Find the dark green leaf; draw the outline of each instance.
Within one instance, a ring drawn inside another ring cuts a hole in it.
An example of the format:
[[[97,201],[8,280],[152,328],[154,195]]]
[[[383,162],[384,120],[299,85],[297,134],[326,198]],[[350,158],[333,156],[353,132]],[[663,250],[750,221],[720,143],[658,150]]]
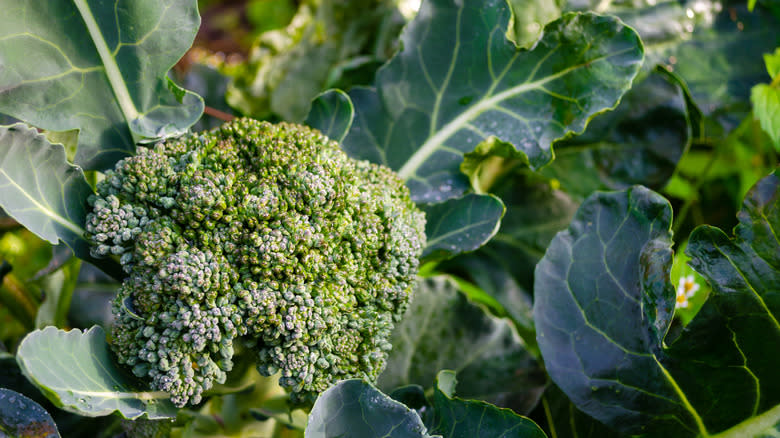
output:
[[[168,393],[156,391],[146,391],[137,386],[136,381],[120,370],[110,351],[102,328],[96,326],[85,332],[75,329],[68,332],[51,327],[35,331],[26,336],[18,348],[17,360],[24,374],[56,405],[68,411],[87,416],[107,415],[116,412],[129,420],[145,416],[150,419],[170,418],[176,416],[176,408],[171,404]]]
[[[402,403],[408,407],[415,409],[419,414],[422,408],[429,405],[424,392],[424,388],[418,385],[405,385],[394,390],[389,394],[391,398]],[[425,421],[425,417],[423,417],[423,421]]]
[[[673,174],[677,163],[689,145],[691,132],[684,93],[677,85],[668,81],[661,74],[655,73],[633,87],[624,97],[617,109],[595,119],[583,135],[556,144],[556,161],[541,171],[544,175],[558,180],[567,193],[583,198],[598,189],[623,189],[634,184],[642,184],[654,189],[661,189]]]
[[[470,280],[484,294],[494,301],[499,303],[498,308],[489,301],[473,294],[468,294],[470,299],[485,306],[495,315],[501,317],[510,317],[518,333],[526,344],[530,353],[537,357],[539,356],[532,316],[532,298],[529,291],[520,286],[512,274],[512,259],[502,259],[499,253],[484,248],[479,251],[473,253],[462,255],[451,261],[438,266],[445,272],[453,272]],[[491,243],[490,248],[495,247],[495,243]]]
[[[774,50],[780,43],[780,21],[762,6],[749,13],[744,1],[684,0],[653,0],[601,2],[597,0],[569,0],[567,9],[596,9],[618,16],[639,33],[646,48],[647,57],[645,68],[650,71],[655,65],[661,65],[679,75],[687,84],[695,100],[705,115],[710,116],[725,126],[726,130],[733,130],[747,113],[751,87],[765,79],[761,54]]]
[[[694,31],[678,45],[662,45],[655,56],[657,62],[667,65],[686,82],[695,100],[704,113],[720,121],[728,130],[737,126],[749,108],[750,89],[753,85],[765,80],[766,76],[761,55],[774,49],[780,42],[780,21],[764,8],[758,8],[752,13],[747,11],[743,1],[720,8],[721,2],[698,2],[694,0],[686,4],[685,12],[686,16],[692,11],[694,16],[693,24],[687,23],[683,26]]]
[[[543,395],[537,411],[541,411],[545,422],[539,424],[547,434],[552,437],[602,438],[621,438],[621,435],[576,408],[566,396],[555,384],[551,383]]]
[[[354,116],[354,108],[347,94],[340,90],[333,89],[321,94],[312,102],[312,107],[304,124],[319,130],[328,137],[340,143],[342,142],[351,127]]]
[[[146,0],[129,2],[81,0],[51,2],[46,0],[1,0],[0,8],[4,12],[0,18],[0,111],[44,129],[55,131],[80,130],[76,163],[88,169],[103,169],[111,166],[119,159],[134,151],[135,142],[144,137],[155,138],[181,134],[199,118],[203,110],[203,100],[191,93],[172,93],[169,89],[168,71],[191,45],[199,25],[196,1]]]
[[[445,202],[424,207],[427,219],[426,228],[427,244],[422,256],[430,259],[449,258],[461,252],[466,252],[475,250],[490,240],[498,230],[505,210],[502,201],[495,196],[487,195],[468,194],[461,198],[449,200]]]
[[[393,400],[366,382],[356,379],[341,381],[324,392],[318,397],[311,412],[305,434],[306,438],[400,438],[431,438],[417,413],[400,403]]]
[[[461,255],[439,267],[446,272],[453,272],[468,279],[501,303],[507,314],[514,322],[518,332],[534,355],[538,355],[535,331],[531,313],[534,268],[556,233],[567,226],[578,205],[569,195],[552,187],[551,182],[528,170],[512,172],[498,179],[495,185],[495,194],[505,201],[507,210],[498,233],[489,243],[474,253]]]
[[[507,438],[511,437],[526,438],[546,438],[545,433],[530,419],[522,417],[509,409],[499,408],[483,401],[461,399],[454,396],[456,380],[454,371],[440,371],[438,375],[433,397],[434,417],[432,428],[432,433],[438,433],[447,438]]]
[[[56,425],[50,414],[34,401],[17,392],[0,387],[0,435],[18,438],[41,438],[60,437]]]
[[[89,263],[83,263],[78,276],[78,281],[74,289],[71,306],[67,317],[73,327],[86,329],[96,325],[108,327],[113,323],[112,302],[121,284]]]
[[[390,353],[385,371],[379,377],[377,385],[387,391],[403,385],[417,384],[427,388],[432,387],[437,372],[443,368],[456,370],[463,383],[459,392],[464,397],[485,400],[498,405],[510,407],[519,412],[526,412],[536,404],[544,383],[544,378],[532,356],[528,353],[508,320],[491,316],[482,308],[468,301],[454,282],[444,277],[435,277],[422,281],[403,320],[396,326],[391,342],[393,348]]]
[[[11,216],[35,234],[53,244],[57,244],[61,240],[71,248],[77,256],[101,266],[114,275],[121,275],[119,265],[108,261],[96,260],[90,256],[88,244],[83,236],[88,206],[86,201],[88,196],[93,193],[80,167],[68,164],[62,145],[51,145],[45,136],[21,123],[9,126],[0,126],[0,206]]]
[[[746,437],[756,435],[780,422],[780,377],[777,370],[776,346],[780,344],[780,299],[780,245],[776,231],[780,226],[780,179],[776,173],[760,181],[745,198],[733,239],[714,227],[698,227],[687,244],[692,266],[708,280],[713,290],[701,310],[674,340],[667,335],[675,303],[675,289],[669,280],[671,261],[670,206],[661,196],[639,186],[625,192],[594,195],[583,203],[569,230],[558,234],[537,268],[535,290],[535,316],[540,347],[551,377],[580,409],[624,433],[643,433],[651,436],[706,437],[718,433],[718,437]]]
[[[0,387],[12,390],[24,394],[40,404],[46,403],[47,399],[25,378],[21,372],[14,356],[0,351]]]
[[[552,143],[571,132],[581,132],[594,114],[615,106],[622,95],[629,87],[642,62],[643,49],[636,33],[616,19],[592,14],[569,14],[547,25],[539,42],[529,51],[519,49],[504,37],[511,13],[505,0],[488,0],[481,2],[456,2],[452,0],[430,0],[423,3],[417,16],[405,29],[401,37],[403,49],[378,72],[375,89],[354,89],[349,93],[356,111],[354,124],[343,146],[352,156],[384,164],[398,172],[410,188],[414,201],[432,203],[460,196],[468,187],[468,181],[458,170],[464,154],[492,135],[517,147],[534,167],[541,167],[552,159]]]
[[[206,106],[212,110],[216,110],[224,113],[218,117],[211,111],[204,113],[198,122],[193,125],[191,130],[195,132],[210,130],[224,123],[226,117],[236,115],[225,100],[225,94],[231,79],[205,60],[195,58],[193,63],[185,73],[177,75],[178,83],[183,87],[201,96]],[[195,56],[191,50],[190,55]],[[173,73],[178,72],[174,69]]]

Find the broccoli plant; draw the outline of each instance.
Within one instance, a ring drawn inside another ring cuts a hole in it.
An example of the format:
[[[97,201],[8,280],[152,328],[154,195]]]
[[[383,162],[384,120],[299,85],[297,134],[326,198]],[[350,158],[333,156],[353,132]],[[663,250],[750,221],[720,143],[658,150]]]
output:
[[[337,0],[298,2],[176,0],[94,1],[0,0],[0,349],[0,435],[132,437],[524,437],[623,436],[719,438],[777,436],[780,422],[777,372],[780,197],[777,163],[777,50],[780,43],[780,13],[772,1],[660,1],[464,0],[382,1],[378,14],[346,13]],[[219,50],[272,47],[273,55],[209,52],[210,42],[196,37],[202,14],[236,41],[220,40]],[[283,31],[263,32],[241,26],[279,10],[291,21]],[[266,95],[230,93],[249,83],[276,91],[269,113]],[[326,84],[351,85],[347,90],[324,90]]]

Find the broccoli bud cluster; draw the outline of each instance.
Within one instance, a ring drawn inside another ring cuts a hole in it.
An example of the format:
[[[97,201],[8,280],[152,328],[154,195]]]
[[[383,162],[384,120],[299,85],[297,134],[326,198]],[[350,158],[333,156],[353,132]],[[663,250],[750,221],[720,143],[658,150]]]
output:
[[[264,375],[280,374],[279,383],[290,390],[294,401],[309,400],[337,380],[355,377],[375,379],[385,364],[392,327],[407,307],[425,239],[423,214],[415,207],[403,182],[388,168],[348,158],[333,141],[305,126],[238,119],[207,133],[191,135],[140,149],[137,155],[120,161],[97,185],[86,227],[93,257],[117,256],[128,275],[113,302],[112,347],[121,363],[128,365],[138,377],[148,378],[154,388],[169,392],[176,406],[199,403],[204,392],[215,383],[223,383],[232,366],[234,342],[241,342],[257,353],[257,369]]]

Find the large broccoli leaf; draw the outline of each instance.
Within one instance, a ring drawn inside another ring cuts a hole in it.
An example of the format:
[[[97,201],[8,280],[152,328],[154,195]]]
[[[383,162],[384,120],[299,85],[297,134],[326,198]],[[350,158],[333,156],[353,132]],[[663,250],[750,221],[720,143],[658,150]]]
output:
[[[154,138],[180,134],[197,121],[203,110],[203,102],[200,97],[177,87],[167,76],[167,72],[191,45],[200,22],[196,1],[142,0],[129,2],[86,0],[49,1],[45,0],[0,0],[0,107],[0,111],[41,128],[54,131],[79,130],[79,147],[74,161],[86,169],[104,169],[134,150],[134,143],[143,138]]]
[[[705,277],[713,289],[700,312],[677,337],[667,334],[675,305],[675,290],[669,279],[672,259],[670,223],[672,211],[666,199],[640,186],[623,192],[594,194],[583,203],[569,229],[557,235],[536,270],[534,311],[539,343],[549,374],[580,410],[625,433],[687,437],[731,437],[754,436],[780,422],[780,375],[777,371],[780,318],[780,243],[777,238],[780,225],[780,179],[777,171],[759,182],[745,198],[733,239],[715,227],[701,226],[691,235],[688,246],[691,266]]]
[[[456,2],[452,0],[430,0],[423,3],[417,16],[405,29],[401,38],[403,49],[377,73],[376,88],[353,89],[349,94],[355,106],[355,123],[344,141],[344,149],[353,156],[384,164],[396,170],[411,189],[413,199],[418,202],[440,202],[460,195],[469,188],[468,179],[458,170],[464,154],[492,135],[515,145],[535,169],[552,160],[552,143],[572,132],[581,132],[593,115],[614,107],[630,85],[642,62],[643,50],[637,34],[617,19],[593,14],[568,14],[546,26],[542,37],[531,50],[519,49],[505,37],[511,13],[505,1]]]
[[[108,415],[116,411],[126,418],[133,419],[145,416],[150,419],[169,418],[176,416],[176,409],[170,401],[167,393],[156,391],[146,391],[138,387],[136,379],[120,370],[108,347],[104,330],[97,325],[85,332],[75,329],[68,332],[51,327],[32,332],[23,339],[17,353],[17,361],[25,376],[34,384],[57,406],[68,411],[87,416]]]

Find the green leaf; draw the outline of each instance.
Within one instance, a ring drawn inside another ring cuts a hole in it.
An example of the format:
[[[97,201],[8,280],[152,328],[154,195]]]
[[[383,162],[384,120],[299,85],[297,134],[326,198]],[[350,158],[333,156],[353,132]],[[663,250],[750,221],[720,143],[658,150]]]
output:
[[[434,408],[434,418],[431,427],[432,433],[438,433],[447,438],[483,438],[506,437],[535,438],[544,438],[548,436],[531,420],[521,416],[509,409],[502,409],[482,401],[461,399],[454,396],[456,380],[454,371],[445,370],[438,373],[432,404]]]
[[[168,71],[191,45],[200,22],[196,1],[144,0],[130,2],[82,0],[52,2],[45,0],[1,0],[0,9],[4,12],[0,18],[0,88],[0,111],[44,129],[55,131],[80,130],[76,163],[87,169],[104,169],[134,151],[134,144],[140,139],[180,135],[199,118],[204,108],[201,97],[188,92],[182,95],[169,89]]]
[[[286,394],[264,400],[259,407],[253,409],[249,409],[250,414],[261,420],[265,420],[271,418],[289,427],[289,428],[304,431],[307,425],[308,415],[301,409],[293,409],[290,405],[290,397]]]
[[[97,325],[85,332],[75,329],[68,332],[51,327],[29,333],[22,341],[17,352],[17,361],[26,377],[33,383],[56,405],[65,410],[87,416],[100,416],[117,412],[125,418],[133,419],[145,416],[150,419],[175,418],[176,410],[169,399],[169,394],[157,391],[147,391],[139,387],[134,379],[119,368],[108,347],[103,329]]]
[[[537,40],[545,24],[561,16],[561,10],[559,2],[555,0],[507,0],[513,12],[513,28],[510,28],[510,37],[518,46],[527,47]]]
[[[780,284],[780,246],[776,231],[780,226],[780,179],[776,172],[760,181],[748,194],[739,213],[733,239],[714,227],[702,226],[690,236],[687,253],[692,267],[708,280],[713,289],[700,311],[679,335],[668,334],[675,304],[675,290],[669,279],[672,261],[670,223],[672,211],[666,199],[640,186],[624,192],[595,194],[583,203],[569,229],[557,235],[537,269],[535,288],[535,315],[539,344],[550,376],[578,408],[622,432],[652,436],[699,437],[752,437],[780,422],[780,376],[777,372],[776,346],[780,343],[780,301],[776,299]]]
[[[119,265],[109,260],[97,260],[90,256],[88,243],[83,236],[88,208],[87,197],[93,193],[80,167],[68,164],[63,146],[50,144],[43,135],[21,123],[8,126],[0,126],[0,207],[21,224],[38,236],[54,244],[58,244],[60,240],[70,247],[78,257],[96,264],[113,275],[122,276]]]
[[[458,171],[463,156],[491,135],[515,145],[535,168],[545,165],[553,158],[552,143],[572,132],[581,132],[593,115],[615,106],[637,73],[643,58],[643,48],[636,33],[614,18],[588,14],[569,14],[547,25],[541,38],[532,50],[519,49],[504,37],[511,14],[505,0],[488,0],[480,2],[456,2],[452,0],[430,0],[423,3],[417,16],[405,29],[401,37],[403,49],[377,73],[376,89],[356,88],[349,93],[355,107],[355,121],[344,143],[344,149],[355,157],[387,165],[405,179],[416,202],[433,203],[460,196],[468,189],[468,180]]]
[[[445,202],[423,207],[427,218],[426,229],[427,245],[423,253],[424,258],[432,259],[449,258],[461,252],[466,252],[475,250],[489,241],[498,230],[505,210],[503,203],[499,198],[489,195],[468,194],[461,198],[449,200]]]
[[[590,125],[584,134],[556,144],[556,160],[540,172],[545,176],[557,179],[567,193],[583,198],[600,189],[623,189],[635,184],[642,184],[654,189],[663,188],[673,173],[678,162],[688,147],[691,139],[691,129],[686,107],[686,100],[682,90],[659,73],[653,73],[626,93],[616,110],[596,118]]]
[[[316,97],[312,103],[312,107],[304,124],[319,130],[328,137],[340,143],[341,143],[347,134],[352,124],[354,116],[354,108],[347,94],[340,90],[333,89],[325,92]]]
[[[525,154],[517,150],[512,144],[504,142],[494,137],[490,137],[482,142],[471,152],[466,153],[460,167],[461,172],[468,177],[475,192],[482,194],[501,189],[495,187],[502,177],[506,177],[510,172],[527,168],[530,164]]]
[[[780,47],[775,49],[774,53],[767,53],[763,55],[764,60],[768,74],[773,79],[780,75]]]
[[[318,397],[311,412],[305,434],[306,438],[396,438],[431,438],[417,413],[400,403],[395,401],[369,384],[359,379],[342,380],[324,392]]]
[[[460,392],[465,398],[476,398],[513,409],[518,412],[527,412],[535,405],[545,382],[536,362],[526,349],[508,320],[492,316],[481,307],[470,302],[458,289],[456,284],[445,277],[439,276],[422,281],[415,293],[409,309],[400,323],[396,325],[391,341],[393,348],[390,352],[385,370],[380,376],[377,385],[386,392],[403,385],[417,384],[427,388],[432,387],[438,370],[449,369],[457,371],[463,383]]]
[[[771,138],[776,149],[780,152],[780,86],[774,87],[767,84],[759,84],[753,87],[751,94],[751,100],[755,117],[759,120],[762,128]]]
[[[34,401],[17,392],[0,387],[0,435],[5,436],[11,436],[17,438],[47,438],[60,436],[55,423],[50,414]]]

